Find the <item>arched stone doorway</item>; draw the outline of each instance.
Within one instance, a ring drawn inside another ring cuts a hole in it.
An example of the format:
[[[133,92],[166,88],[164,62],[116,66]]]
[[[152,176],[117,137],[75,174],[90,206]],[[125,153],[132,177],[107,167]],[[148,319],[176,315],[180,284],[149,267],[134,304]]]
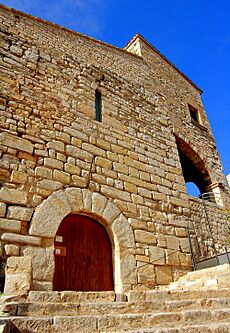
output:
[[[94,219],[87,216],[76,214],[72,214],[64,218],[57,231],[55,239],[55,270],[53,280],[53,290],[61,291],[65,290],[84,291],[102,291],[113,290],[113,280],[112,249],[110,240],[106,230],[103,226]]]
[[[128,221],[113,201],[98,193],[87,189],[69,188],[64,190],[60,190],[53,193],[37,207],[30,224],[29,235],[34,236],[41,239],[41,244],[44,244],[42,249],[39,247],[33,251],[33,263],[41,262],[40,256],[42,251],[54,251],[54,241],[59,227],[64,218],[71,214],[78,214],[88,216],[96,220],[102,224],[110,237],[112,244],[113,259],[114,291],[117,293],[122,293],[131,290],[137,283],[135,252],[135,244],[133,230]],[[54,271],[54,258],[47,260],[44,259],[43,266],[43,270],[51,272]],[[33,264],[33,277],[40,276],[40,266]],[[44,284],[52,286],[53,275],[49,273],[49,279],[44,276]],[[37,280],[33,279],[33,285],[43,285],[43,280]],[[52,244],[49,248],[45,247],[47,243]]]

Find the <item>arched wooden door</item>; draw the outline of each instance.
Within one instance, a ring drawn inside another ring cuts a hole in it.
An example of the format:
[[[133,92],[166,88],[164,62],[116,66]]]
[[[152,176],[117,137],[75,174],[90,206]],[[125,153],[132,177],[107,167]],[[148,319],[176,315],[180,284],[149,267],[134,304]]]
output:
[[[53,290],[61,291],[64,290],[87,291],[100,291],[113,290],[112,252],[110,239],[104,227],[92,218],[80,215],[68,215],[62,222],[58,229],[55,239],[55,269],[53,281]]]

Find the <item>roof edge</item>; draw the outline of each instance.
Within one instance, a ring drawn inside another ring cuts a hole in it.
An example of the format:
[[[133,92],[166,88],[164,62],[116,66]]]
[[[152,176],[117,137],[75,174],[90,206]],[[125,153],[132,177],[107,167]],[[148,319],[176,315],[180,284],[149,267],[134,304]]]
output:
[[[172,67],[183,77],[197,90],[198,90],[201,95],[203,92],[199,87],[180,70],[169,60],[157,49],[142,36],[141,34],[137,33],[136,33],[132,39],[128,42],[124,48],[125,50],[138,38],[144,43],[151,49],[156,53]]]
[[[108,43],[89,36],[71,29],[52,22],[23,12],[18,10],[11,7],[6,6],[0,3],[0,9],[3,9],[16,15],[19,15],[30,19],[33,21],[40,22],[44,24],[48,25],[54,28],[59,29],[72,34],[75,35],[85,38],[99,44],[101,44],[111,48],[116,49],[116,50],[127,54],[135,57],[139,59],[143,58],[133,53],[129,52],[123,48],[118,47]]]

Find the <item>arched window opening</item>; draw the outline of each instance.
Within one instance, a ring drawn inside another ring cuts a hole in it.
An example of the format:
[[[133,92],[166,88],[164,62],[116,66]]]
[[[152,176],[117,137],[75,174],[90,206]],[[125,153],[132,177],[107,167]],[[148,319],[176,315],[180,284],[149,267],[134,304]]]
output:
[[[209,188],[211,181],[209,174],[203,162],[197,153],[184,141],[177,136],[176,139],[180,160],[183,174],[186,185],[186,189],[188,194],[193,196],[197,196],[199,197],[203,196],[204,199],[210,201],[210,196],[203,195],[209,192]]]

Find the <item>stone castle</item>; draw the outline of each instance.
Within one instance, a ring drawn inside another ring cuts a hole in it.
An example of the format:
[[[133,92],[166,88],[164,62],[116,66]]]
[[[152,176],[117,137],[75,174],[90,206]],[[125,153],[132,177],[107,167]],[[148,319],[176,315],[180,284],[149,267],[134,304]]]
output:
[[[227,236],[224,210],[229,204],[229,193],[211,129],[200,98],[202,91],[187,77],[140,35],[135,35],[125,48],[121,49],[56,25],[0,5],[1,41],[1,74],[0,193],[0,230],[2,262],[6,261],[4,293],[12,293],[16,291],[87,290],[112,290],[122,295],[132,290],[148,290],[160,285],[166,285],[192,270],[192,257],[197,255],[203,258],[211,251],[217,251],[225,246]],[[188,181],[195,183],[203,196],[197,198],[188,196],[185,185]],[[196,243],[201,236],[206,243],[206,250],[198,255]],[[197,233],[209,215],[210,228]],[[209,249],[210,241],[216,248]]]

